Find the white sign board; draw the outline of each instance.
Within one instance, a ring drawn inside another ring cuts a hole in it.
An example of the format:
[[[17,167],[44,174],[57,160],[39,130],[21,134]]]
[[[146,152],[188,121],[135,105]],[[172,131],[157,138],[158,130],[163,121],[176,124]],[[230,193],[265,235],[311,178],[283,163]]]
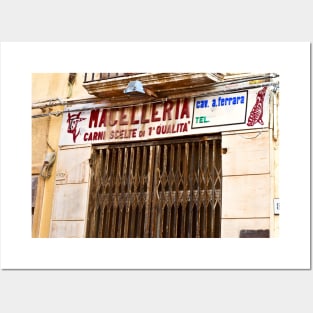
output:
[[[246,119],[247,109],[248,91],[244,91],[239,93],[225,94],[216,96],[196,98],[193,110],[193,115],[192,128],[202,128],[218,126],[222,126],[238,124],[244,124]]]

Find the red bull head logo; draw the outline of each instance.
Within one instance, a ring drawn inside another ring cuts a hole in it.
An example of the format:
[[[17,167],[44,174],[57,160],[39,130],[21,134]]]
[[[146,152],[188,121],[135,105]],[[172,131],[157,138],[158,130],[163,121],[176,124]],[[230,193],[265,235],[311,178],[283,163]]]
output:
[[[78,129],[78,123],[86,119],[87,118],[80,118],[81,112],[80,112],[76,114],[72,114],[68,113],[68,120],[67,118],[68,127],[67,132],[73,134],[73,140],[75,144],[76,140],[77,137],[80,133],[80,129]]]

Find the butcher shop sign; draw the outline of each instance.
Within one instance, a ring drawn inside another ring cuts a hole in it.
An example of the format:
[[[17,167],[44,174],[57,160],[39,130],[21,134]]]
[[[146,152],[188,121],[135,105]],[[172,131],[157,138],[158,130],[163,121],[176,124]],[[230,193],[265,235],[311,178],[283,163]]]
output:
[[[60,146],[92,143],[97,143],[144,140],[200,134],[206,134],[224,131],[268,127],[269,115],[269,97],[267,87],[231,93],[193,98],[176,99],[148,104],[140,104],[135,106],[112,108],[90,103],[89,104],[68,106],[64,108],[62,127],[60,139]]]

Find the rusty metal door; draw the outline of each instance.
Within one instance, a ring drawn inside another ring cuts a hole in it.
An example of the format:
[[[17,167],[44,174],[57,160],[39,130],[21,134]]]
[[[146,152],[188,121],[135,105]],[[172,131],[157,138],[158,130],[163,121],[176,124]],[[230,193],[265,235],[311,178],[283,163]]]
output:
[[[221,201],[221,141],[219,136],[202,137],[166,140],[143,143],[125,143],[94,147],[90,161],[91,167],[91,176],[87,228],[87,237],[132,237],[185,238],[220,237]]]

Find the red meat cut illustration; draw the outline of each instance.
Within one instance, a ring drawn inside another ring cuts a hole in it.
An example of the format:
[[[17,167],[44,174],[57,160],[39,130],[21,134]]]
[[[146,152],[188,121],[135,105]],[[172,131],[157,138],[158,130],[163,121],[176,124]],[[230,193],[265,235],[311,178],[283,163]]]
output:
[[[257,123],[260,123],[262,126],[264,123],[262,119],[263,115],[263,104],[267,87],[263,87],[258,93],[257,95],[256,102],[251,111],[248,120],[247,125],[249,126],[253,126]]]

